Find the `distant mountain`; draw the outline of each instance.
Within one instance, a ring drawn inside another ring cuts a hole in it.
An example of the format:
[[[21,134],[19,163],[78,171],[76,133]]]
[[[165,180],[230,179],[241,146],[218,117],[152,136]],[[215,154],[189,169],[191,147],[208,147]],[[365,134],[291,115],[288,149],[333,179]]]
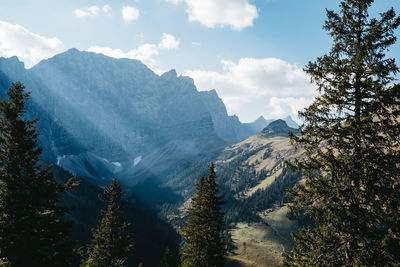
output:
[[[262,116],[252,123],[241,123],[236,115],[229,116],[222,101],[214,90],[202,92],[197,91],[192,79],[188,77],[178,77],[174,69],[159,76],[137,60],[111,58],[103,55],[71,49],[47,60],[42,61],[31,69],[25,69],[23,63],[16,58],[0,59],[0,70],[7,85],[0,88],[3,95],[12,81],[22,81],[26,86],[28,91],[32,92],[32,107],[28,116],[36,116],[42,118],[39,127],[41,144],[44,148],[45,158],[74,173],[96,178],[117,176],[132,180],[135,173],[144,171],[139,168],[151,168],[157,175],[158,169],[167,170],[171,160],[198,154],[210,144],[241,141],[260,131],[272,121],[266,120]],[[153,167],[154,162],[163,162],[162,166]],[[293,122],[289,116],[286,121],[293,126]]]
[[[206,110],[195,87],[192,79],[185,77],[177,77],[173,73],[159,77],[138,60],[116,59],[93,53],[81,52],[75,49],[71,49],[48,60],[44,60],[30,70],[40,81],[48,86],[53,93],[63,98],[75,109],[97,126],[103,134],[110,137],[123,147],[127,153],[133,157],[138,157],[141,153],[150,151],[172,140],[191,140],[194,148],[203,137],[216,138],[210,114]],[[80,129],[72,122],[69,128]],[[98,150],[104,144],[97,144],[93,147]],[[117,155],[113,160],[120,160]]]
[[[285,118],[282,119],[287,123],[287,124],[289,127],[297,129],[299,128],[299,125],[294,121],[290,115]]]
[[[58,166],[58,170],[62,169],[80,177],[90,184],[81,188],[80,194],[89,194],[81,198],[74,194],[67,196],[77,202],[81,199],[87,203],[77,203],[87,209],[87,219],[93,220],[92,205],[98,190],[113,177],[117,177],[124,184],[127,198],[133,202],[143,200],[175,225],[182,225],[184,218],[177,208],[192,197],[197,179],[207,173],[207,164],[216,160],[218,177],[222,193],[226,196],[229,223],[260,220],[259,214],[283,201],[285,189],[300,178],[284,168],[284,161],[300,155],[289,146],[288,131],[296,132],[297,126],[290,117],[274,121],[260,117],[252,123],[241,123],[237,116],[228,116],[225,105],[214,90],[199,93],[190,77],[177,76],[175,69],[158,76],[138,60],[117,59],[98,54],[72,49],[41,62],[30,69],[25,69],[24,64],[16,58],[0,58],[0,98],[4,99],[11,82],[21,81],[31,93],[32,100],[27,105],[27,119],[40,118],[38,126],[38,141],[43,150],[43,159]],[[85,218],[85,214],[75,214],[79,223]]]
[[[98,199],[98,194],[102,191],[97,180],[93,180],[91,176],[85,177],[86,172],[93,175],[112,175],[110,170],[105,171],[92,163],[97,161],[100,167],[105,168],[104,159],[90,152],[90,146],[77,138],[87,134],[96,142],[108,143],[111,151],[117,151],[122,148],[118,146],[109,138],[101,134],[93,124],[86,120],[67,103],[55,94],[51,93],[46,85],[25,69],[23,63],[19,62],[17,57],[6,59],[0,57],[0,99],[5,99],[7,90],[13,81],[23,81],[28,91],[32,91],[32,99],[26,105],[26,118],[31,119],[39,117],[38,130],[39,134],[38,141],[43,150],[42,158],[46,161],[56,163],[61,160],[57,155],[64,153],[64,157],[84,154],[88,156],[82,162],[76,161],[76,163],[83,164],[85,172],[79,174],[78,178],[82,182],[78,188],[63,195],[63,202],[75,206],[73,212],[67,215],[68,219],[73,219],[74,223],[72,231],[72,238],[76,241],[78,246],[86,245],[91,238],[91,228],[96,226],[100,211],[104,207],[104,203]],[[156,266],[161,259],[166,246],[177,256],[179,237],[171,227],[159,219],[152,208],[148,207],[135,196],[130,194],[127,206],[129,220],[133,222],[133,231],[135,238],[136,249],[127,261],[136,267],[140,262],[150,266]],[[74,175],[55,165],[52,170],[58,180],[64,182]],[[69,129],[64,128],[64,123],[60,121],[59,113],[63,114],[63,119],[68,119],[81,126],[80,132],[73,128]],[[76,169],[75,165],[70,169]],[[76,259],[77,265],[80,259]]]
[[[252,129],[252,132],[255,132],[252,135],[260,131],[264,128],[269,124],[275,120],[271,119],[267,120],[262,116],[261,116],[255,120],[256,121],[250,123],[246,123],[246,126]]]
[[[224,140],[234,142],[238,142],[247,138],[253,135],[265,127],[269,122],[264,119],[261,115],[257,120],[251,123],[241,123],[239,119],[236,115],[230,116],[227,113],[226,107],[222,101],[219,97],[215,89],[208,91],[201,91],[200,93],[204,103],[211,115],[214,125],[215,130],[218,136]]]
[[[278,136],[288,137],[288,133],[290,132],[297,133],[297,130],[294,128],[289,127],[286,121],[279,119],[277,120],[276,120],[267,125],[261,132],[261,135],[262,133],[263,137],[268,138]]]
[[[199,93],[194,85],[193,80],[187,77],[177,77],[174,71],[158,76],[138,60],[116,59],[93,53],[82,52],[73,49],[41,62],[28,71],[17,58],[0,59],[0,70],[4,75],[5,85],[0,89],[4,95],[11,81],[22,81],[32,94],[32,106],[27,117],[41,117],[39,128],[41,144],[46,158],[73,173],[95,178],[105,178],[116,176],[133,181],[142,168],[167,168],[172,164],[171,160],[197,154],[210,144],[224,143],[216,134],[210,113],[205,106]]]
[[[252,123],[241,123],[237,116],[229,116],[222,101],[214,90],[203,92],[198,92],[191,78],[178,76],[175,69],[158,76],[138,60],[112,58],[99,54],[72,49],[43,61],[30,69],[25,69],[24,64],[15,57],[5,59],[0,57],[0,97],[4,98],[11,81],[22,81],[31,93],[32,100],[28,105],[27,118],[40,118],[39,129],[39,142],[43,149],[43,158],[74,174],[96,179],[100,185],[115,175],[130,186],[140,184],[142,189],[167,184],[180,183],[181,179],[196,178],[199,173],[194,166],[204,165],[216,159],[222,149],[231,143],[239,142],[261,131],[266,136],[285,136],[289,130],[295,131],[280,121],[271,123],[262,116]],[[170,196],[188,189],[186,181]],[[165,194],[155,194],[158,196],[170,194],[163,189]],[[195,183],[191,180],[191,190]],[[151,178],[150,183],[144,181]],[[292,121],[289,116],[286,121]],[[184,194],[190,194],[190,190]]]

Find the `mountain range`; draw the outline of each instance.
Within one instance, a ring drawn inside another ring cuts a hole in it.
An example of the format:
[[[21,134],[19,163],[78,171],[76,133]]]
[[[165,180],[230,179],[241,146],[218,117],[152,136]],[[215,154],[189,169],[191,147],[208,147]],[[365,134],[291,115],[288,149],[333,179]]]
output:
[[[177,75],[174,69],[159,76],[137,60],[111,58],[103,55],[71,49],[47,60],[42,61],[30,69],[25,69],[24,64],[15,57],[0,60],[1,97],[3,97],[11,82],[21,81],[31,93],[32,102],[28,109],[28,117],[39,117],[39,141],[44,150],[44,159],[56,164],[72,173],[101,180],[115,176],[131,184],[137,183],[136,178],[146,170],[169,169],[169,164],[189,156],[195,156],[210,146],[216,147],[243,140],[258,132],[271,122],[261,117],[252,123],[241,123],[237,116],[228,116],[225,105],[214,90],[198,92],[191,78]],[[288,122],[292,123],[291,118],[287,118]]]
[[[178,241],[169,227],[156,220],[155,212],[177,229],[185,223],[184,209],[193,195],[197,179],[207,173],[207,165],[211,162],[216,162],[219,184],[226,199],[227,223],[235,225],[242,222],[259,222],[260,218],[258,214],[283,201],[285,188],[294,184],[300,178],[284,168],[283,161],[298,156],[291,148],[287,134],[291,131],[296,134],[298,126],[290,117],[279,120],[267,120],[261,116],[253,123],[242,123],[236,115],[229,116],[225,105],[215,90],[198,91],[191,77],[178,76],[174,69],[159,76],[139,61],[130,59],[117,59],[94,53],[71,49],[27,69],[16,57],[0,59],[0,99],[6,99],[6,93],[12,82],[21,81],[32,96],[27,105],[26,119],[40,118],[38,125],[38,142],[43,149],[42,160],[55,166],[56,173],[62,181],[69,175],[75,175],[84,181],[81,189],[66,198],[81,208],[72,215],[76,223],[75,233],[86,232],[94,225],[99,208],[97,198],[98,191],[113,177],[117,177],[124,187],[131,210],[143,216],[138,227],[154,233],[154,240],[161,240],[156,251],[160,256],[164,247]],[[143,237],[142,248],[148,248],[152,245]],[[147,261],[142,256],[135,256],[134,262]],[[153,265],[157,257],[147,262]],[[177,254],[177,246],[172,250]],[[232,231],[238,230],[233,226]]]

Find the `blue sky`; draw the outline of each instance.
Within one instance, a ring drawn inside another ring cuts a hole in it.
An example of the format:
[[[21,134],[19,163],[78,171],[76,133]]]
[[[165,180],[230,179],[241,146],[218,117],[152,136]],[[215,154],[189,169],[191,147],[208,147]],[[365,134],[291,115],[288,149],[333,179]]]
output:
[[[302,69],[308,62],[329,51],[331,39],[322,28],[325,17],[325,8],[337,10],[340,1],[336,0],[110,0],[0,0],[0,56],[8,57],[16,54],[29,68],[42,59],[50,57],[69,48],[99,52],[116,57],[127,57],[139,59],[159,74],[173,68],[180,74],[192,76],[199,90],[209,90],[215,88],[227,106],[229,114],[237,114],[242,121],[251,121],[262,115],[267,118],[277,118],[296,114],[298,110],[309,104],[315,95],[315,89],[309,82]],[[370,11],[373,16],[393,6],[400,14],[400,0],[377,0]],[[393,46],[390,55],[400,61],[400,43]]]

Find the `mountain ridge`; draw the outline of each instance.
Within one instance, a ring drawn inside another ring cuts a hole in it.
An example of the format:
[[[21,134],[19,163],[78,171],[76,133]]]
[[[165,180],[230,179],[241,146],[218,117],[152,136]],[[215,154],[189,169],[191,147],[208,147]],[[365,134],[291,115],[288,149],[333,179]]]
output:
[[[112,58],[101,54],[70,49],[51,58],[42,61],[28,70],[16,56],[8,59],[0,58],[0,70],[4,73],[6,84],[1,89],[4,98],[11,81],[21,81],[31,93],[33,109],[29,109],[27,117],[41,117],[39,124],[39,138],[44,149],[45,158],[71,172],[99,179],[115,176],[131,181],[139,173],[143,173],[143,168],[156,170],[157,175],[163,175],[158,170],[172,168],[171,161],[190,155],[198,154],[210,144],[239,141],[255,133],[242,125],[236,116],[227,116],[225,105],[215,92],[205,93],[197,91],[192,78],[183,76],[177,76],[176,71],[172,70],[159,76],[138,60]],[[156,158],[163,163],[155,168],[153,162]],[[104,173],[94,174],[92,168],[99,168]],[[140,164],[131,164],[139,156],[142,160]],[[220,127],[225,120],[227,127]],[[115,164],[121,167],[115,169]]]
[[[277,136],[281,136],[288,137],[288,133],[291,132],[295,134],[297,134],[297,130],[295,128],[289,127],[285,120],[281,119],[279,119],[273,121],[264,128],[260,133],[262,135],[266,138]]]
[[[11,81],[21,81],[32,92],[26,115],[28,119],[39,117],[38,132],[39,145],[43,147],[43,159],[99,187],[104,186],[111,177],[117,177],[125,189],[128,197],[137,196],[153,209],[164,214],[164,218],[172,218],[173,226],[182,225],[184,218],[175,209],[192,198],[197,178],[207,173],[207,165],[215,160],[220,184],[227,196],[229,222],[234,222],[259,220],[258,212],[263,212],[278,200],[282,200],[283,187],[298,179],[283,168],[283,161],[296,156],[288,141],[287,131],[297,132],[282,120],[267,120],[261,116],[251,123],[241,123],[236,115],[229,116],[223,102],[215,90],[198,92],[191,77],[178,76],[174,69],[159,76],[139,61],[126,59],[116,59],[93,53],[73,49],[41,62],[28,70],[16,57],[8,59],[0,58],[0,97],[4,99]],[[278,197],[269,197],[260,202],[260,196],[271,196],[271,187]]]
[[[30,69],[25,69],[24,64],[15,57],[8,59],[0,58],[0,70],[8,80],[1,90],[2,94],[6,91],[10,82],[19,80],[25,84],[28,91],[32,91],[32,104],[27,114],[29,118],[40,117],[39,130],[39,140],[44,149],[44,158],[72,173],[95,179],[100,184],[115,176],[131,187],[148,179],[153,179],[152,185],[168,183],[176,169],[176,162],[187,168],[201,162],[207,163],[215,160],[220,151],[229,144],[242,141],[265,128],[272,120],[267,120],[262,116],[252,123],[241,123],[237,116],[229,116],[225,106],[215,90],[197,92],[193,79],[185,76],[178,76],[175,70],[171,70],[159,76],[138,60],[116,59],[99,54],[71,49],[52,58],[42,61]]]

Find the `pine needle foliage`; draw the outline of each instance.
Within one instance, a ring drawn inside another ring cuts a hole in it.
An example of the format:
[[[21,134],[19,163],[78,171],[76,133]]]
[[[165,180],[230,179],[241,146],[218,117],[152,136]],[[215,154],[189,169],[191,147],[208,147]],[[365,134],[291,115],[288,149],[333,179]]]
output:
[[[296,161],[293,166],[304,174],[305,182],[297,185],[290,193],[293,198],[291,207],[294,212],[305,211],[315,222],[315,228],[306,227],[293,236],[297,247],[284,255],[284,265],[289,266],[400,266],[400,93],[400,87],[395,78],[399,70],[394,59],[387,58],[385,54],[389,47],[396,42],[395,30],[400,26],[400,19],[392,9],[380,14],[380,18],[370,18],[368,12],[373,0],[346,0],[341,2],[340,12],[327,11],[327,20],[324,27],[333,39],[333,46],[329,53],[308,64],[306,71],[318,88],[320,94],[309,107],[299,113],[305,122],[301,128],[301,136],[290,136],[294,146],[305,148],[305,157]]]
[[[71,242],[66,241],[73,223],[63,220],[63,216],[71,209],[60,205],[61,198],[60,194],[78,184],[72,178],[65,184],[59,184],[51,172],[51,166],[45,168],[39,158],[42,151],[37,145],[37,138],[36,127],[37,119],[31,121],[24,119],[25,105],[29,98],[29,93],[24,93],[24,86],[20,83],[13,83],[8,92],[8,100],[0,101],[0,245],[1,257],[5,257],[11,266],[67,266],[73,254]]]
[[[216,182],[216,174],[213,162],[209,167],[209,173],[208,177],[201,177],[196,185],[196,195],[192,198],[191,206],[187,211],[189,216],[187,226],[182,231],[182,235],[184,239],[184,245],[181,251],[181,259],[183,267],[217,267],[224,266],[225,261],[226,247],[223,241],[222,232],[224,224],[224,214],[221,210],[221,206],[224,204],[223,197],[218,195],[218,185]]]
[[[119,267],[126,266],[125,262],[127,255],[133,248],[133,241],[129,231],[130,223],[125,222],[123,217],[124,207],[121,203],[121,199],[123,195],[122,189],[118,184],[116,179],[113,179],[110,185],[107,185],[104,190],[104,196],[99,196],[103,201],[107,203],[107,209],[102,211],[102,216],[103,216],[96,229],[93,230],[93,239],[87,248],[86,254],[82,262],[81,266],[88,267]]]

